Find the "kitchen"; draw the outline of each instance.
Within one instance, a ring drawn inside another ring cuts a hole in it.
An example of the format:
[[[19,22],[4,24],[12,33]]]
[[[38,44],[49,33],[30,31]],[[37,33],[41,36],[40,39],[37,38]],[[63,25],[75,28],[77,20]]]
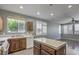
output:
[[[73,48],[72,46],[74,46],[72,40],[68,40],[68,39],[72,39],[73,37],[68,38],[69,35],[74,35],[75,37],[74,32],[70,30],[73,28],[69,28],[73,26],[68,27],[70,31],[66,32],[68,31],[66,30],[61,29],[63,28],[67,29],[63,26],[59,26],[66,23],[68,25],[69,23],[67,22],[70,22],[74,18],[71,18],[68,16],[64,14],[69,14],[70,11],[70,15],[73,16],[75,15],[71,15],[72,14],[77,13],[78,11],[77,7],[79,6],[77,5],[73,5],[73,8],[72,5],[65,4],[63,5],[59,4],[61,5],[57,5],[45,4],[46,5],[40,4],[42,5],[38,4],[37,5],[27,4],[29,5],[25,4],[23,5],[17,4],[19,5],[13,4],[2,4],[4,5],[0,5],[0,54],[3,55],[66,55],[79,54],[78,52],[77,54],[78,50],[74,49]],[[66,33],[68,35],[66,39],[65,37]],[[63,32],[61,31],[65,31],[65,33]],[[73,33],[69,33],[72,32],[73,32]],[[74,39],[73,41],[75,42]],[[60,15],[61,13],[61,17]],[[78,47],[76,48],[78,49]],[[73,12],[74,11],[76,12]],[[72,23],[73,25],[73,22]]]

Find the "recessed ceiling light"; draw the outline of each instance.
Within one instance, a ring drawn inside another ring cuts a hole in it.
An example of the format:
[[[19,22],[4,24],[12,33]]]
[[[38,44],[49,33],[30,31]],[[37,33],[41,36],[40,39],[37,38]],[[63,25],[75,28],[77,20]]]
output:
[[[23,9],[24,7],[22,5],[18,8]]]
[[[68,5],[68,8],[72,8],[72,5]]]
[[[55,13],[50,13],[51,16],[55,15],[53,14]]]
[[[37,15],[40,15],[40,12],[37,12]]]

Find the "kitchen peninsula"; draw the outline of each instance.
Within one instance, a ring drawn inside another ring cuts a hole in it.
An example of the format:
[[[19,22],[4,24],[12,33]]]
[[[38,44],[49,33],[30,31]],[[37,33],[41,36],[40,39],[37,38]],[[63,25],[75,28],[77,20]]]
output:
[[[38,38],[34,39],[34,54],[37,55],[65,55],[66,53],[66,42],[63,42],[55,40],[44,38]]]

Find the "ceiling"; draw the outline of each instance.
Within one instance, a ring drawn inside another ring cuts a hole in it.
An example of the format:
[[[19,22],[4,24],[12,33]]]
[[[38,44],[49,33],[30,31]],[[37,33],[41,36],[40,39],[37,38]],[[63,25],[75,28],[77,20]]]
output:
[[[51,5],[47,4],[22,4],[24,5],[21,4],[20,6],[20,4],[0,4],[0,9],[2,9],[14,12],[19,13],[30,16],[42,19],[49,21],[56,22],[69,21],[67,19],[71,18],[72,17],[79,17],[78,14],[79,16],[79,5],[78,4],[72,5],[72,8],[68,8],[68,5],[66,4],[55,4]],[[22,9],[18,8],[22,5],[22,6],[25,8]],[[37,12],[40,12],[40,15],[37,15]],[[55,14],[52,16],[49,14],[51,13]]]

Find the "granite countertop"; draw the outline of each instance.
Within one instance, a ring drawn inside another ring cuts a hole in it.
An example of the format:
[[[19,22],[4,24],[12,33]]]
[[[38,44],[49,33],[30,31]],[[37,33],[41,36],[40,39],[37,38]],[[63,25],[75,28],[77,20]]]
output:
[[[41,43],[43,43],[51,47],[52,48],[57,50],[61,48],[61,47],[66,45],[66,42],[59,41],[51,39],[43,38],[35,38],[37,39],[33,39],[40,42]]]

